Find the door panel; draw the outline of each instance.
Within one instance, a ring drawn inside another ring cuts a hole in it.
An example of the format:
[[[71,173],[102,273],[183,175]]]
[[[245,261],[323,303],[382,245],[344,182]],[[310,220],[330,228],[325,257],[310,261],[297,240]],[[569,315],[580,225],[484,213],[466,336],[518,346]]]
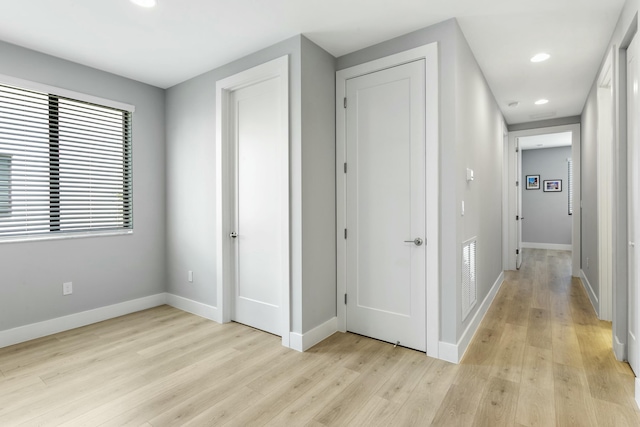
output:
[[[635,37],[627,51],[628,105],[628,137],[627,141],[628,181],[628,232],[629,236],[628,283],[629,302],[628,313],[628,361],[636,375],[640,375],[640,366],[638,342],[638,322],[638,309],[640,305],[639,293],[640,285],[638,280],[639,252],[637,246],[640,242],[638,231],[637,217],[640,213],[639,195],[640,187],[640,153],[637,117],[638,111],[638,64],[637,41]]]
[[[347,246],[347,330],[423,351],[426,351],[425,313],[425,244],[415,245],[413,240],[425,238],[425,133],[424,60],[403,65],[347,80],[347,97],[349,104],[347,111],[347,227],[348,231]]]
[[[232,320],[279,335],[282,333],[280,323],[281,289],[286,272],[282,271],[283,259],[282,198],[287,196],[281,192],[281,181],[280,146],[282,138],[280,134],[281,108],[278,93],[278,83],[275,78],[237,90],[230,94],[230,121],[231,139],[234,143],[235,190],[235,229],[237,236],[234,240],[235,246],[234,309]]]

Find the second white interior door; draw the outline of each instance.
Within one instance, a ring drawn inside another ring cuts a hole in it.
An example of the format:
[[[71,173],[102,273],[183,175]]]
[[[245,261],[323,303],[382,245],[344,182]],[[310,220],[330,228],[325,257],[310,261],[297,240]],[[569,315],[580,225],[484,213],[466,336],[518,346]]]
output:
[[[347,330],[357,333],[422,351],[426,351],[425,296],[426,253],[425,182],[426,165],[425,142],[425,61],[420,60],[347,80],[346,145],[347,173],[346,203],[347,215]]]

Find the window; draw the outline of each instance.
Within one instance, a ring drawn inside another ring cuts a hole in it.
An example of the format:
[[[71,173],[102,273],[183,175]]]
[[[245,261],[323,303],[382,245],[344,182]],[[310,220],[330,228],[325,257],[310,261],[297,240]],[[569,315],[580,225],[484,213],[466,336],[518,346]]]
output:
[[[571,215],[573,214],[573,175],[572,160],[573,159],[569,158],[567,159],[568,163],[568,214]]]
[[[132,229],[132,177],[131,112],[50,93],[24,89],[0,84],[0,238]]]

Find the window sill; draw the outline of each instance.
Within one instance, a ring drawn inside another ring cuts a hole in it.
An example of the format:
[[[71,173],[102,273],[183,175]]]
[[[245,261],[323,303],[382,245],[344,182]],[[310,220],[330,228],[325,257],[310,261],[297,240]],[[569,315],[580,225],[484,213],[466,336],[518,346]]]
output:
[[[72,233],[64,233],[52,235],[21,236],[0,238],[0,244],[5,243],[13,243],[30,242],[41,241],[58,240],[75,239],[97,237],[110,236],[129,235],[133,234],[133,230],[110,230],[108,231],[96,231]]]

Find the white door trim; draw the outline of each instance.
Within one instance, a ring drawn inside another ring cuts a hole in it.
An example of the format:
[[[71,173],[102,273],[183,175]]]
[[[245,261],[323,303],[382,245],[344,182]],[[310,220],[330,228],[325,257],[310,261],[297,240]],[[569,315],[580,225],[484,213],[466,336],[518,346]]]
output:
[[[438,358],[440,330],[440,295],[439,284],[440,270],[439,252],[440,248],[439,229],[439,169],[438,62],[438,46],[436,42],[423,46],[342,70],[336,72],[336,160],[337,224],[337,308],[338,330],[346,332],[346,308],[344,302],[346,291],[346,242],[344,238],[344,230],[346,226],[346,178],[342,168],[346,158],[346,125],[344,103],[346,92],[346,80],[355,77],[421,59],[425,59],[425,75],[426,171],[426,304],[426,330],[427,356]]]
[[[572,225],[572,276],[576,277],[580,277],[581,263],[581,201],[580,197],[581,193],[580,186],[581,181],[580,150],[581,137],[579,124],[566,125],[549,127],[526,130],[509,132],[509,155],[508,180],[511,184],[516,182],[515,171],[515,166],[513,162],[517,161],[517,157],[515,154],[515,146],[516,138],[528,136],[535,136],[553,133],[572,132],[572,150],[573,172],[574,177],[573,182],[573,203],[574,209]],[[509,202],[509,213],[507,218],[509,234],[508,264],[509,270],[515,270],[516,228],[515,212],[516,196],[515,192],[508,192]],[[523,185],[521,183],[520,192]]]
[[[216,228],[217,306],[221,322],[231,322],[232,268],[232,248],[229,236],[233,222],[231,196],[233,189],[233,178],[230,173],[230,139],[228,125],[229,94],[235,90],[270,79],[279,78],[279,95],[284,111],[280,125],[282,138],[280,157],[283,178],[281,183],[283,193],[288,197],[283,197],[282,220],[283,263],[281,267],[283,271],[281,317],[282,345],[289,348],[290,340],[290,263],[289,178],[289,95],[288,56],[283,56],[216,82]]]
[[[600,320],[612,320],[613,278],[613,161],[615,102],[613,87],[613,49],[608,52],[606,60],[599,73],[597,83],[597,168],[597,198],[599,281],[599,307],[598,312]],[[601,126],[604,120],[609,121],[609,127]],[[609,106],[603,102],[608,97]]]

